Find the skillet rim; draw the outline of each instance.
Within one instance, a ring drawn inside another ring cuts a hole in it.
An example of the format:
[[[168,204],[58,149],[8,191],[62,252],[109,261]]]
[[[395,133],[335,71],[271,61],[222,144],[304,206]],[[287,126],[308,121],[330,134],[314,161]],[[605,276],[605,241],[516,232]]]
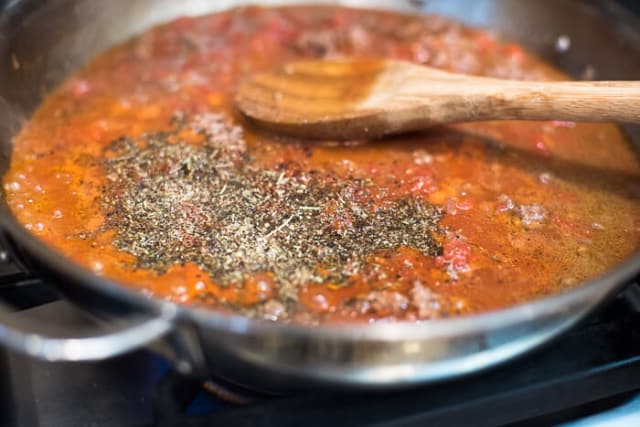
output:
[[[173,303],[147,296],[118,282],[98,275],[87,268],[68,259],[30,233],[19,224],[6,205],[4,189],[0,189],[0,231],[7,234],[12,240],[12,246],[17,246],[20,253],[24,246],[29,252],[28,257],[37,256],[38,262],[44,261],[46,270],[50,268],[60,275],[70,277],[76,286],[86,286],[99,295],[111,298],[110,302],[122,303],[145,310],[147,314],[159,316],[163,313],[174,312],[176,321],[190,320],[210,328],[253,334],[281,332],[293,336],[310,336],[363,340],[402,341],[406,339],[461,335],[495,329],[500,329],[570,310],[573,304],[580,304],[589,300],[595,305],[625,286],[627,282],[640,272],[640,249],[614,267],[574,288],[497,310],[442,319],[435,319],[422,322],[401,322],[353,323],[308,325],[273,322],[240,315]],[[620,6],[611,7],[607,2],[598,2],[615,15],[626,21],[627,25],[634,22],[640,24],[640,20]],[[640,156],[640,147],[636,147],[636,153]],[[61,284],[53,284],[54,288],[61,288]],[[640,36],[640,31],[633,32]]]

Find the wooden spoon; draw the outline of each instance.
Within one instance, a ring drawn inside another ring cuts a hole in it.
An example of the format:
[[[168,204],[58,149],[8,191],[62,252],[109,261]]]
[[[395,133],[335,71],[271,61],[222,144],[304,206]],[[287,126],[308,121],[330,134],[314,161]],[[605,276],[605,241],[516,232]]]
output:
[[[236,97],[237,106],[248,117],[267,129],[289,135],[320,139],[366,139],[456,122],[491,120],[548,120],[640,123],[640,81],[554,82],[515,81],[455,74],[424,66],[392,60],[317,60],[290,64],[274,71],[253,75],[239,87]]]

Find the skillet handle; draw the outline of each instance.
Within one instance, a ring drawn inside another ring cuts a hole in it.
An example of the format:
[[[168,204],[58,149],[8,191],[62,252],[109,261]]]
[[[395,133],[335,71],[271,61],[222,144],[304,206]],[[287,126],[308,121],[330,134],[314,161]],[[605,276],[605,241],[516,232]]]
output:
[[[109,332],[100,331],[91,336],[74,338],[57,338],[38,332],[30,332],[39,328],[33,321],[17,321],[5,304],[0,304],[0,344],[20,353],[28,355],[38,359],[50,361],[87,361],[104,359],[120,355],[145,345],[163,336],[172,330],[175,311],[169,308],[156,317],[140,320],[133,320],[122,326],[117,330]]]

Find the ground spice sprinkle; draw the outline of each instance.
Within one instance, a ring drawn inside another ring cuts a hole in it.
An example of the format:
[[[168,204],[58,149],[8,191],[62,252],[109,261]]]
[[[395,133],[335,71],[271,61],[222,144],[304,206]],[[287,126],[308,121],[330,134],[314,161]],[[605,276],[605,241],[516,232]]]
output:
[[[439,208],[413,198],[380,201],[379,191],[371,192],[372,181],[365,179],[336,177],[316,170],[303,170],[294,163],[279,171],[257,167],[247,151],[242,130],[220,114],[203,114],[188,119],[177,114],[171,130],[145,134],[139,137],[122,137],[112,142],[105,150],[107,181],[101,202],[107,218],[106,228],[115,230],[114,246],[137,257],[137,267],[162,272],[176,264],[192,263],[209,273],[215,282],[223,286],[242,284],[251,273],[270,272],[280,287],[280,298],[296,300],[298,286],[303,284],[328,282],[344,286],[353,274],[366,270],[367,257],[381,251],[410,246],[429,256],[439,256],[443,250],[433,235],[441,231],[438,225],[442,213]],[[184,141],[184,135],[202,138],[198,143]]]

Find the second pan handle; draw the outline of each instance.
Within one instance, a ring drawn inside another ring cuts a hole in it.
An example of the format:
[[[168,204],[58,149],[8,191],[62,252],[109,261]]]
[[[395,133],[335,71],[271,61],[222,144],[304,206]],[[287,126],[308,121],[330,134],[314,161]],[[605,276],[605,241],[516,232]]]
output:
[[[127,324],[114,331],[97,331],[92,335],[84,337],[68,337],[63,338],[53,337],[37,331],[43,328],[35,322],[23,319],[17,321],[5,304],[0,304],[0,344],[20,353],[25,354],[38,359],[50,361],[81,361],[100,360],[120,355],[148,344],[172,331],[174,327],[173,319],[176,312],[168,304],[165,310],[156,317],[127,320]]]

